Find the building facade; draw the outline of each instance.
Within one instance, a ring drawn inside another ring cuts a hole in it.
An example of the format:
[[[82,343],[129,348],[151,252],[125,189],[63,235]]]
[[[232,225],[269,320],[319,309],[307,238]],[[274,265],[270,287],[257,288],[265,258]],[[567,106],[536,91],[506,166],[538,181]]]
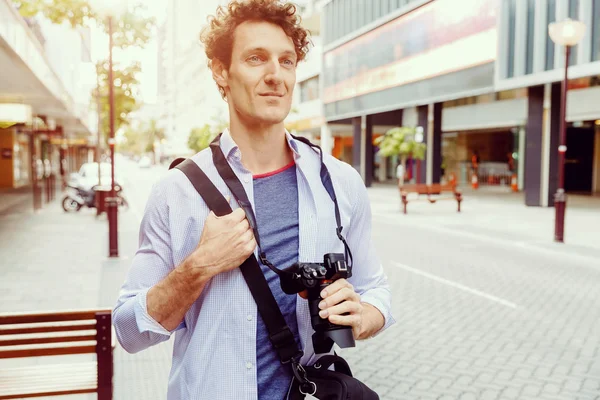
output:
[[[219,4],[227,3],[223,0],[169,0],[167,4],[166,21],[159,31],[158,101],[162,110],[161,117],[167,138],[165,153],[172,156],[190,154],[191,151],[186,144],[191,130],[196,127],[201,127],[205,124],[215,124],[219,121],[227,119],[227,105],[220,95],[207,64],[207,60],[199,39],[201,29],[206,23],[208,15],[213,14]]]
[[[480,184],[509,187],[513,176],[517,177],[519,189],[525,191],[527,205],[552,205],[556,189],[560,82],[563,73],[564,49],[552,42],[548,34],[548,24],[569,17],[584,21],[587,26],[586,38],[572,50],[567,117],[569,121],[565,175],[567,191],[582,193],[600,192],[600,132],[600,103],[592,100],[600,98],[599,22],[600,0],[462,0],[459,8],[454,0],[376,0],[367,2],[358,0],[323,0],[322,5],[323,55],[322,92],[324,117],[333,134],[334,143],[342,143],[352,155],[351,163],[361,172],[367,186],[374,181],[393,180],[396,160],[379,159],[373,139],[393,126],[422,126],[427,147],[426,167],[415,180],[422,182],[439,182],[454,176],[463,184],[469,184],[474,173],[473,160],[477,159],[477,173]]]
[[[40,185],[50,182],[49,177],[60,177],[74,171],[93,154],[96,114],[90,109],[91,91],[95,84],[95,70],[90,58],[90,32],[86,29],[74,29],[65,25],[56,25],[40,17],[23,18],[10,0],[0,0],[0,63],[2,70],[0,77],[0,189],[11,190],[33,186],[34,203],[41,206],[36,199],[40,194]]]

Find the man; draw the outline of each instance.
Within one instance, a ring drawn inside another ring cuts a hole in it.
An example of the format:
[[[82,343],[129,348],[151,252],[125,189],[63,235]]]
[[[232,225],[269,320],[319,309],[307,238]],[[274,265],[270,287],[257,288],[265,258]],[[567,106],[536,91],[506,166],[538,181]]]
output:
[[[175,333],[172,371],[169,380],[168,399],[284,399],[293,376],[289,365],[282,365],[269,341],[264,322],[258,313],[255,302],[238,267],[256,248],[256,242],[243,211],[234,204],[232,213],[220,218],[213,214],[181,171],[173,169],[153,188],[140,228],[140,246],[113,313],[118,340],[126,350],[133,353],[167,340]],[[294,6],[273,0],[231,2],[226,8],[220,8],[202,35],[213,76],[229,108],[230,128],[221,136],[220,147],[251,200],[263,249],[272,263],[282,270],[297,261],[322,262],[325,252],[343,253],[343,246],[336,236],[333,204],[321,183],[319,155],[305,144],[292,138],[285,130],[283,122],[290,111],[297,64],[305,57],[308,47],[307,32],[299,26]],[[348,281],[341,279],[331,284],[322,295],[321,316],[336,324],[350,326],[356,339],[367,339],[392,324],[389,286],[371,243],[370,205],[360,176],[348,165],[326,155],[325,160],[337,194],[345,234],[353,255],[353,275]],[[283,294],[275,273],[261,265],[270,287],[290,328],[304,352],[302,365],[316,361],[311,339],[313,333],[307,302],[303,297]],[[224,195],[233,198],[213,164],[210,150],[206,149],[192,157]]]

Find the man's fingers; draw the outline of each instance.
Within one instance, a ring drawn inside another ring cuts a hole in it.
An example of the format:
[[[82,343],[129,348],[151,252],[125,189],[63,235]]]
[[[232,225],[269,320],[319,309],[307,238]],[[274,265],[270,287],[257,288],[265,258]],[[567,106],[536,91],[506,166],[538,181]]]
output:
[[[241,207],[236,209],[232,211],[232,213],[227,216],[235,223],[241,222],[246,216],[244,211]]]
[[[253,237],[253,231],[248,229],[240,236],[240,243],[244,244],[244,245],[251,241]]]
[[[360,316],[356,314],[352,314],[348,315],[332,315],[328,317],[329,322],[333,324],[344,326],[353,326],[351,327],[358,326],[360,323]]]
[[[344,288],[349,288],[353,290],[351,291],[354,291],[353,287],[346,279],[342,278],[337,280],[330,285],[325,289],[320,294],[322,298],[326,298],[330,296]]]
[[[352,314],[360,312],[361,308],[360,303],[352,301],[345,301],[336,305],[320,311],[319,314],[322,318],[326,318],[333,315],[342,315],[346,313],[350,313]]]
[[[338,291],[333,294],[328,296],[319,303],[319,308],[322,309],[328,308],[347,300],[357,301],[360,297],[351,288],[345,287]]]

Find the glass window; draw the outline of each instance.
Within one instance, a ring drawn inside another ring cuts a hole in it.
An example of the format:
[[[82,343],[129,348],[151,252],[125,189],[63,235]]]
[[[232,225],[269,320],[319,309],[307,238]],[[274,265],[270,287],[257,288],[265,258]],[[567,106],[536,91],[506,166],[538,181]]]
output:
[[[381,3],[381,15],[386,15],[390,12],[389,1],[390,0],[379,0]]]
[[[319,98],[319,78],[320,77],[316,76],[300,83],[300,102],[303,103],[309,101],[315,100]]]
[[[373,9],[373,20],[374,20],[378,19],[381,15],[380,0],[375,0],[371,2]]]
[[[516,10],[516,0],[509,0],[508,3],[509,29],[508,36],[508,43],[507,66],[507,77],[509,78],[514,76],[514,64],[515,42],[515,32]]]
[[[569,18],[573,19],[574,20],[578,20],[579,18],[579,0],[569,0],[569,8],[568,12]],[[578,46],[574,46],[571,48],[569,60],[569,65],[572,65],[576,63],[577,57]]]
[[[528,0],[527,23],[527,37],[526,60],[526,74],[531,74],[533,71],[533,58],[534,52],[533,48],[534,44],[535,28],[534,30],[535,12],[535,4],[536,0]]]
[[[360,1],[361,0],[352,0],[351,14],[352,22],[352,31],[356,31],[357,30],[361,27],[360,22],[360,11],[359,13],[358,8]]]
[[[591,28],[592,34],[592,60],[596,61],[600,60],[600,0],[594,0],[593,5],[593,19],[592,17],[593,24]]]
[[[552,70],[554,67],[554,53],[555,49],[554,42],[550,38],[546,29],[546,57],[545,70]],[[556,20],[556,0],[548,0],[547,9],[547,22],[546,26]]]
[[[366,24],[368,24],[373,21],[373,3],[372,5],[371,1],[366,1],[365,4]]]

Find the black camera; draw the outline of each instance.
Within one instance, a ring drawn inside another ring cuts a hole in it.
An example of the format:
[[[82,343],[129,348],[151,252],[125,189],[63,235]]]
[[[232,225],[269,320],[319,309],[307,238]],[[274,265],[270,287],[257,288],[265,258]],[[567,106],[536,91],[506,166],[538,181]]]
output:
[[[321,291],[338,279],[351,277],[351,267],[347,264],[344,254],[334,253],[324,254],[324,263],[296,263],[282,271],[280,275],[280,284],[283,291],[287,294],[297,294],[307,289],[312,326],[315,331],[312,337],[314,350],[316,354],[326,353],[330,351],[334,343],[338,344],[341,348],[354,347],[355,343],[351,327],[333,324],[319,316],[319,309],[318,305],[322,299],[320,295]]]

